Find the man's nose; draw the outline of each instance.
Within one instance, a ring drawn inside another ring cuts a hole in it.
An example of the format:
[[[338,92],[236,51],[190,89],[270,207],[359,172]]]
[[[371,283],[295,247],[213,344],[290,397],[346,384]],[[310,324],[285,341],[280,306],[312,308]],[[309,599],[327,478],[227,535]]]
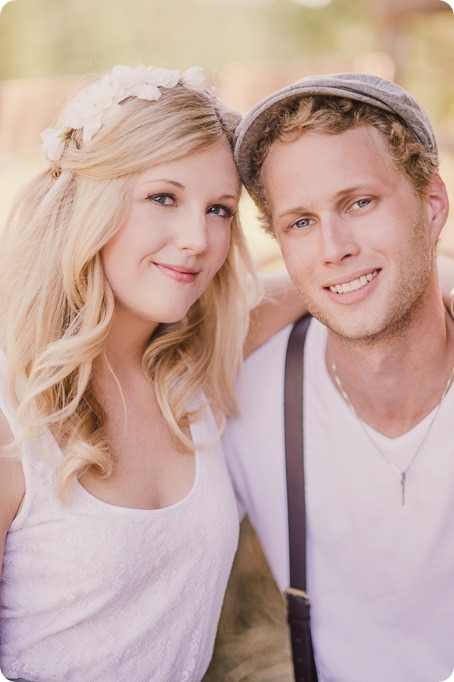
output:
[[[360,248],[352,228],[348,223],[336,215],[324,216],[321,222],[319,233],[319,241],[320,255],[323,262],[327,264],[334,263],[339,263],[347,258],[358,255]]]

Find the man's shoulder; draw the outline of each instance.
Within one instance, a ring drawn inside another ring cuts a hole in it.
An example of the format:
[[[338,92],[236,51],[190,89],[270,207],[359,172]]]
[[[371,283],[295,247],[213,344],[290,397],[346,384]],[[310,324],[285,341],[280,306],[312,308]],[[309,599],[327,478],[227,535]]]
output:
[[[271,393],[277,397],[283,390],[284,384],[286,353],[288,341],[293,325],[288,325],[273,336],[265,343],[248,356],[240,373],[237,388],[240,401],[248,400],[252,392],[256,396],[256,400],[261,401],[266,400],[266,396]],[[318,349],[323,347],[323,332],[324,328],[316,319],[311,319],[307,337],[306,348],[313,349],[307,357],[309,361],[317,364],[320,353]]]
[[[293,327],[293,323],[283,328],[250,354],[245,361],[243,370],[247,373],[253,373],[259,370],[265,366],[274,366],[280,368],[284,366],[288,340]],[[323,347],[326,343],[327,328],[315,318],[310,318],[309,327],[307,333],[307,342],[310,346]]]
[[[252,371],[257,367],[262,365],[267,362],[276,363],[284,356],[287,346],[288,338],[293,326],[291,323],[272,336],[263,344],[253,351],[246,359],[244,364],[246,370]]]

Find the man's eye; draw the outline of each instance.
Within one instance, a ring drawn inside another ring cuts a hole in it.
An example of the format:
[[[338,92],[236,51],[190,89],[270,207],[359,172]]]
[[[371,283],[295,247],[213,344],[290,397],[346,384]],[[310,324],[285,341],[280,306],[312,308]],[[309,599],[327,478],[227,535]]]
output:
[[[367,207],[372,203],[372,199],[370,198],[361,198],[352,204],[349,210],[357,208],[362,209]]]
[[[314,220],[307,218],[302,218],[293,223],[292,227],[296,229],[297,230],[301,230],[308,227],[313,224]]]

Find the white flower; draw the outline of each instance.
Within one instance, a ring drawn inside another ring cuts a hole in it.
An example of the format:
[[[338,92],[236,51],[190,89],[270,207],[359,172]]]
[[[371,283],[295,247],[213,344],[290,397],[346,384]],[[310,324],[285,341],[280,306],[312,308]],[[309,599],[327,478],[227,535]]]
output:
[[[135,67],[120,65],[116,65],[112,70],[110,77],[112,87],[117,96],[118,101],[122,101],[118,98],[125,98],[133,95],[134,87],[139,83],[143,83],[144,79],[143,70],[147,68],[142,65]]]
[[[184,85],[193,89],[198,90],[204,89],[205,85],[205,77],[202,70],[202,67],[195,66],[189,68],[184,72],[182,76],[181,81]]]
[[[63,153],[66,137],[66,131],[62,131],[50,128],[48,128],[41,133],[42,147],[50,161],[58,161],[61,157]]]
[[[172,88],[178,84],[180,76],[179,71],[155,67],[149,67],[149,82],[159,87]]]
[[[62,130],[48,129],[42,134],[43,147],[50,160],[57,161],[61,158],[69,129],[82,130],[82,139],[85,144],[89,143],[102,126],[110,122],[112,118],[120,109],[121,102],[130,97],[152,101],[161,98],[161,88],[172,88],[181,83],[196,90],[204,87],[205,79],[200,67],[192,67],[186,70],[181,77],[178,71],[155,67],[148,67],[141,64],[134,67],[119,65],[115,66],[110,73],[91,85],[80,91],[68,105],[61,118]]]
[[[177,85],[179,78],[179,72],[161,68],[149,67],[142,65],[131,67],[119,65],[112,69],[112,82],[115,91],[121,91],[124,97],[135,96],[141,99],[154,100],[159,99],[160,95],[159,87],[173,88]]]
[[[112,85],[110,74],[105,76],[98,82],[93,84],[82,90],[70,104],[65,114],[62,119],[62,124],[66,127],[76,129],[83,129],[83,139],[84,143],[89,143],[93,136],[100,128],[102,124],[107,122],[118,109],[118,101],[117,94]]]
[[[146,84],[136,85],[134,89],[133,95],[140,99],[151,101],[159,99],[161,95],[161,91],[156,85],[150,84]]]

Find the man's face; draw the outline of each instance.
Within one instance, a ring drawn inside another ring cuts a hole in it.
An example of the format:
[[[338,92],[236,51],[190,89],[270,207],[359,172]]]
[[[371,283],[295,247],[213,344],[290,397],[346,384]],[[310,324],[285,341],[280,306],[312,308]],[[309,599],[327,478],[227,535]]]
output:
[[[409,180],[393,166],[379,132],[371,126],[364,125],[336,135],[312,132],[304,133],[297,141],[273,144],[263,167],[263,181],[272,216],[273,225],[288,271],[310,312],[335,332],[347,338],[364,339],[397,329],[426,289],[432,271],[433,249],[438,233],[432,224],[430,201],[416,195]]]

